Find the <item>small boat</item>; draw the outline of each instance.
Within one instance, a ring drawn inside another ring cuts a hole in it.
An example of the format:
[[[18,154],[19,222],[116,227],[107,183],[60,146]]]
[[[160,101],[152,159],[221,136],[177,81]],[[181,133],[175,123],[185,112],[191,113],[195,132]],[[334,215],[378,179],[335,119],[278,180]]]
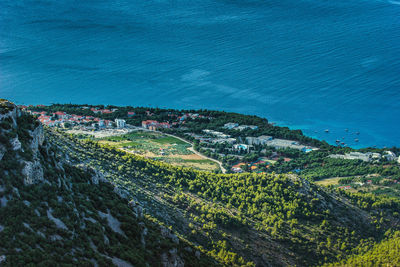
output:
[[[359,142],[359,138],[358,140],[356,137],[355,142]]]
[[[336,143],[340,143],[341,142],[338,138],[336,141]]]
[[[328,133],[329,133],[329,129],[325,129],[325,132]]]
[[[345,131],[348,132],[349,130],[350,129],[346,128]]]
[[[359,135],[361,133],[357,131],[357,132],[354,133],[357,135]]]
[[[343,145],[345,145],[345,143],[343,142],[340,143]]]

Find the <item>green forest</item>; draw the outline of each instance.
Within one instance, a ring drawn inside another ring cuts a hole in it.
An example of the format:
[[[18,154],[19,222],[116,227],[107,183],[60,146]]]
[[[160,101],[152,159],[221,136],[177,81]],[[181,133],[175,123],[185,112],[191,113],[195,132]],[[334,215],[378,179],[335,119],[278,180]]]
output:
[[[381,163],[367,163],[325,157],[330,150],[340,153],[341,149],[307,137],[300,132],[269,125],[266,119],[230,113],[227,120],[223,112],[195,111],[215,119],[204,119],[204,124],[190,121],[185,126],[214,129],[233,118],[243,123],[259,125],[258,133],[298,139],[322,147],[318,150],[304,155],[290,150],[280,151],[282,156],[291,156],[293,160],[269,167],[268,172],[258,173],[253,172],[221,174],[176,166],[129,153],[90,138],[68,134],[60,129],[41,126],[34,117],[25,113],[13,112],[15,106],[3,101],[0,114],[5,114],[0,123],[0,262],[6,266],[36,265],[45,266],[109,266],[113,264],[127,264],[131,266],[380,266],[399,266],[400,200],[396,194],[342,190],[332,186],[324,187],[317,185],[314,181],[337,175],[350,177],[340,180],[341,184],[351,183],[355,179],[366,179],[369,174],[379,174],[373,182],[377,184],[399,174],[398,166]],[[119,114],[104,114],[104,116],[118,116],[132,110],[139,114],[147,114],[145,108],[118,107]],[[55,105],[47,108],[68,110],[77,114],[77,105]],[[165,110],[151,109],[155,115],[164,116]],[[84,109],[82,113],[92,111]],[[292,170],[301,169],[299,173]]]

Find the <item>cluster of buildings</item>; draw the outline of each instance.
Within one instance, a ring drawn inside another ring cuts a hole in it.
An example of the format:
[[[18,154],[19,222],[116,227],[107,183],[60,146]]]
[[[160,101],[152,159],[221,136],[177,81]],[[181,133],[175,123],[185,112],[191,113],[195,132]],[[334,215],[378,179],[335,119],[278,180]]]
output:
[[[222,132],[206,129],[202,132],[209,136],[212,136],[210,137],[200,137],[200,141],[202,142],[206,142],[215,144],[222,143],[234,144],[236,143],[236,139],[231,137],[230,135],[222,133]]]
[[[258,137],[246,137],[246,143],[250,145],[261,145],[273,147],[276,149],[281,149],[290,148],[300,150],[306,153],[316,150],[319,148],[308,146],[303,145],[296,141],[291,140],[279,139],[274,139],[273,137],[269,136],[260,136]]]
[[[162,128],[166,129],[167,128],[171,128],[171,124],[167,122],[160,122],[153,120],[145,120],[147,121],[142,121],[142,127],[146,129],[152,130],[156,130]]]
[[[232,129],[241,131],[246,129],[250,129],[254,130],[258,129],[258,126],[252,125],[240,125],[237,123],[228,123],[224,124],[223,128],[228,129]]]
[[[279,139],[273,139],[268,141],[267,141],[265,145],[268,146],[274,147],[276,149],[283,149],[288,148],[300,150],[303,152],[307,153],[313,151],[318,150],[319,148],[308,146],[303,145],[296,141],[291,140]]]
[[[380,161],[382,158],[387,160],[388,161],[395,161],[397,160],[400,164],[400,156],[398,157],[397,158],[396,154],[391,151],[384,151],[383,154],[379,153],[368,152],[364,153],[360,152],[350,152],[343,155],[341,154],[333,154],[328,157],[342,159],[356,160],[360,160],[366,162]]]
[[[207,117],[202,115],[200,115],[197,113],[186,113],[181,116],[178,116],[178,120],[182,122],[183,121],[187,120],[189,118],[194,120],[197,119],[202,118],[206,118],[211,119],[211,117]]]
[[[110,114],[118,110],[118,109],[115,108],[110,110],[108,109],[102,109],[94,108],[90,108],[91,111],[97,114],[97,113],[104,114]]]
[[[84,116],[72,114],[68,114],[64,112],[60,111],[54,112],[49,115],[46,111],[39,112],[27,110],[30,114],[38,116],[38,120],[43,124],[52,127],[58,126],[59,127],[64,127],[68,124],[72,125],[70,126],[76,125],[87,126],[103,128],[109,128],[114,127],[114,122],[117,128],[126,128],[126,121],[121,119],[115,119],[115,121],[108,120],[104,120],[96,117],[90,116]]]
[[[167,117],[171,117],[171,121],[173,121],[172,123],[166,122],[161,122],[154,120],[150,120],[142,121],[142,127],[150,130],[165,129],[170,128],[175,125],[184,124],[185,124],[186,120],[190,118],[191,119],[196,120],[194,119],[205,118],[211,119],[212,118],[208,116],[204,116],[197,113],[187,113],[180,115],[170,112],[169,112]],[[146,111],[146,115],[152,117],[154,114],[149,111]],[[130,115],[128,111],[128,116],[133,116],[134,114]]]
[[[241,138],[239,138],[240,142],[237,142],[237,139],[233,138],[229,135],[221,132],[207,129],[203,130],[204,135],[189,134],[193,137],[203,143],[213,143],[211,144],[223,143],[232,144],[232,149],[239,152],[244,151],[249,151],[253,146],[258,145],[274,147],[275,149],[290,148],[300,150],[306,153],[316,150],[319,148],[308,146],[303,145],[296,141],[291,140],[279,139],[274,139],[273,137],[264,135],[257,137],[246,137],[244,143]]]
[[[246,137],[245,139],[247,144],[252,145],[266,145],[268,141],[274,140],[273,139],[273,137],[269,136],[260,136],[258,137]]]
[[[220,138],[227,139],[225,138],[230,138],[230,135],[222,133],[222,132],[206,129],[204,130],[203,131],[203,132],[209,135],[214,136]]]
[[[201,115],[197,113],[183,113],[179,114],[171,112],[168,112],[168,117],[171,117],[171,120],[176,120],[176,123],[174,124],[183,124],[189,119],[195,120],[198,119],[204,118],[208,119],[212,119],[212,117],[208,116]],[[146,111],[146,115],[149,116],[155,115],[152,113],[149,112],[151,111]]]
[[[262,172],[259,169],[260,165],[262,165],[266,167],[267,168],[269,168],[271,163],[269,162],[267,158],[258,158],[257,161],[249,163],[249,164],[242,162],[236,164],[232,166],[231,171],[235,173],[240,173],[244,172],[243,168],[246,164],[247,166],[247,168],[253,172],[254,171],[260,173]]]

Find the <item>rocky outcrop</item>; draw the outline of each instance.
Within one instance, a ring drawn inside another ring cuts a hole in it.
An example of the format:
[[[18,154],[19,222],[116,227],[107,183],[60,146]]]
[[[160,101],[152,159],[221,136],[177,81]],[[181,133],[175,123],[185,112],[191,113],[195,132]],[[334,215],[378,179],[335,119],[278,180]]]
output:
[[[105,179],[103,174],[102,173],[97,171],[98,170],[93,169],[94,174],[93,175],[91,178],[92,183],[98,185],[100,181],[104,180]]]
[[[10,142],[12,149],[12,150],[16,151],[14,150],[20,150],[22,146],[21,142],[19,141],[18,137],[16,137],[12,139],[11,138]]]
[[[44,141],[44,134],[43,127],[40,123],[40,125],[30,132],[32,139],[30,146],[30,149],[31,147],[33,153],[35,154],[38,152],[39,146],[42,146]]]
[[[144,222],[140,222],[139,225],[141,228],[141,243],[144,248],[146,245],[145,237],[146,237],[148,233],[148,229],[145,226]]]
[[[30,185],[44,180],[44,174],[39,154],[39,147],[42,146],[45,138],[44,135],[43,126],[39,125],[33,131],[29,131],[30,139],[25,138],[25,139],[19,137],[18,135],[9,139],[9,146],[0,145],[0,161],[6,154],[8,149],[11,151],[16,151],[17,153],[15,160],[19,161],[23,166],[22,173],[23,181],[25,185]],[[13,104],[5,100],[0,100],[0,121],[5,121],[11,124],[11,129],[7,128],[2,129],[6,134],[12,131],[15,132],[18,127],[22,127],[18,123],[18,118],[22,115],[20,110]],[[22,153],[29,153],[30,157],[30,161],[23,160]],[[29,148],[30,151],[25,151],[23,150]],[[25,143],[21,144],[21,139]]]
[[[2,159],[5,154],[7,150],[5,146],[1,144],[0,145],[0,160],[2,160]]]
[[[44,180],[42,167],[39,161],[33,161],[35,162],[26,161],[23,169],[22,172],[24,179],[24,184],[27,185],[31,185]]]
[[[84,164],[83,164],[74,165],[84,171],[92,174],[91,178],[91,182],[96,185],[100,184],[99,183],[99,182],[103,182],[108,183],[109,181],[105,178],[104,174],[96,169],[95,169]]]
[[[176,244],[179,244],[179,239],[175,234],[174,235],[170,229],[164,226],[160,226],[161,235],[166,238],[168,238],[173,242]]]
[[[114,186],[114,192],[120,196],[121,198],[125,199],[129,199],[130,197],[130,193],[128,191],[118,187],[118,186],[114,184],[115,188]]]
[[[17,125],[17,117],[21,115],[21,111],[12,103],[8,101],[4,100],[0,100],[0,121],[5,119],[10,118],[12,119],[13,125],[15,128]]]
[[[129,203],[129,206],[132,210],[136,218],[137,218],[141,219],[143,216],[143,209],[141,205],[140,206],[136,199],[132,199]]]
[[[178,250],[175,248],[174,248],[170,250],[169,251],[168,253],[164,252],[161,256],[161,263],[163,267],[184,267],[184,262],[182,258],[178,255]]]

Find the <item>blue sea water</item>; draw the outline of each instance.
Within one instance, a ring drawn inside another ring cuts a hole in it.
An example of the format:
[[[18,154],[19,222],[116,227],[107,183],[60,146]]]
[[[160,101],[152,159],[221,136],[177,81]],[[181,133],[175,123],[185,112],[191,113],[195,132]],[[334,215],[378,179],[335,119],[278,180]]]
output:
[[[0,97],[11,99],[19,104],[88,103],[180,108],[205,108],[259,115],[279,124],[301,129],[308,135],[326,140],[333,144],[339,138],[353,147],[378,146],[400,146],[400,2],[381,0],[198,0],[0,0]]]

